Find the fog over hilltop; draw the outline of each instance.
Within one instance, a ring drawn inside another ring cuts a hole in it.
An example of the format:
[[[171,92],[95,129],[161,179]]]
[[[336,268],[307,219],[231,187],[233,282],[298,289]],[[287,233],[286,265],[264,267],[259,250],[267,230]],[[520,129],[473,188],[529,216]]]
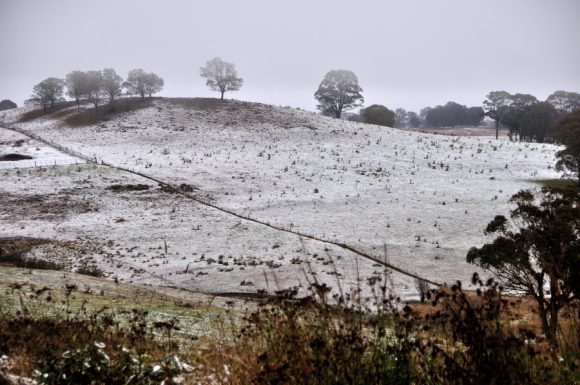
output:
[[[313,94],[327,70],[343,68],[355,72],[364,91],[365,105],[376,103],[415,110],[453,100],[470,105],[480,105],[488,91],[501,89],[532,94],[543,100],[557,88],[580,92],[580,53],[578,49],[580,2],[571,0],[418,1],[269,1],[261,0],[206,2],[177,0],[169,2],[128,0],[124,1],[105,0],[93,2],[67,0],[43,1],[24,0],[18,1],[0,0],[1,59],[0,64],[0,99],[10,99],[20,104],[30,96],[33,85],[50,76],[63,77],[69,71],[112,67],[124,77],[134,67],[157,73],[166,80],[162,96],[215,96],[199,76],[199,67],[216,55],[234,63],[244,80],[244,88],[228,97],[315,110]]]

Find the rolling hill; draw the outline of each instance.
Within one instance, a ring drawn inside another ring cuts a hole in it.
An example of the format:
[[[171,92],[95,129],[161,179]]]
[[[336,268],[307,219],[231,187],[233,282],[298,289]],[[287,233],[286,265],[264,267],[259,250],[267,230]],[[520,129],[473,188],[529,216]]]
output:
[[[475,268],[464,261],[467,250],[486,241],[482,231],[489,220],[510,210],[509,197],[522,188],[537,188],[537,180],[559,177],[553,168],[556,145],[520,143],[490,138],[432,135],[333,119],[305,111],[244,102],[207,99],[156,99],[135,109],[122,109],[112,116],[98,117],[88,104],[79,110],[73,107],[19,123],[25,111],[21,108],[0,113],[1,124],[31,133],[84,155],[90,162],[58,152],[43,143],[6,129],[0,130],[1,153],[29,153],[34,159],[0,164],[2,179],[0,194],[5,204],[0,210],[0,237],[42,237],[57,241],[33,252],[37,255],[61,261],[73,270],[83,265],[95,265],[123,281],[174,286],[207,292],[248,293],[308,283],[310,268],[318,279],[334,286],[337,274],[345,287],[382,272],[381,266],[340,247],[288,233],[217,210],[213,206],[281,228],[348,245],[436,283],[468,279]],[[416,296],[412,278],[395,272],[392,276],[395,293],[404,297]],[[107,165],[113,165],[150,176],[195,197],[190,199],[154,181]]]

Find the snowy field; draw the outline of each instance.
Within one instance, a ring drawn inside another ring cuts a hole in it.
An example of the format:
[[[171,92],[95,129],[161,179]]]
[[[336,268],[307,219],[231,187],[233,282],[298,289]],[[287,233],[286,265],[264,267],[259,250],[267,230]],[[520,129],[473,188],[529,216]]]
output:
[[[386,257],[393,264],[437,282],[467,281],[475,269],[464,261],[468,248],[484,243],[483,228],[495,215],[509,212],[508,198],[522,188],[538,188],[534,180],[559,177],[553,169],[556,145],[516,143],[485,137],[458,137],[424,134],[337,120],[294,109],[231,101],[224,103],[203,99],[160,99],[151,106],[91,126],[70,128],[57,118],[48,117],[25,123],[14,123],[19,112],[0,113],[0,120],[105,162],[141,172],[186,189],[222,207],[265,221],[317,236],[346,243],[375,256]],[[304,282],[305,261],[310,262],[318,278],[333,284],[337,272],[346,286],[355,282],[357,275],[364,279],[381,272],[381,268],[344,250],[241,220],[166,191],[146,179],[106,167],[83,163],[33,141],[18,148],[13,144],[22,137],[4,129],[0,130],[0,154],[31,151],[37,162],[58,163],[45,168],[29,167],[31,163],[1,168],[0,236],[27,236],[56,239],[68,246],[46,251],[54,258],[63,258],[73,268],[81,262],[98,264],[104,271],[125,281],[170,285],[211,292],[255,292],[258,288],[271,290]],[[408,298],[416,295],[412,279],[393,274],[397,294]]]

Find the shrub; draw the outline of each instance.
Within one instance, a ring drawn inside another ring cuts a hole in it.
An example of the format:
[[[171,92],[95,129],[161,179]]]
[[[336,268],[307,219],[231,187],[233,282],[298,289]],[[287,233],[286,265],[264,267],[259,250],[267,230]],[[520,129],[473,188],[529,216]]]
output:
[[[364,122],[370,124],[382,125],[383,126],[393,127],[395,123],[395,113],[384,106],[375,104],[370,106],[365,109],[363,113]]]

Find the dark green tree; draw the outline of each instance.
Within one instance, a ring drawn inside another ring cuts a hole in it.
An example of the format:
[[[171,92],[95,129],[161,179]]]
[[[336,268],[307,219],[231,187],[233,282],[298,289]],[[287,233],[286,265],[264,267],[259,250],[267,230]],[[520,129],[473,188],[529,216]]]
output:
[[[535,141],[540,143],[544,142],[551,133],[551,129],[558,117],[558,113],[552,105],[546,102],[540,102],[531,106],[527,112],[522,115],[519,123],[520,139],[526,141]]]
[[[499,126],[508,112],[513,100],[511,95],[505,91],[491,91],[487,96],[483,103],[483,110],[485,115],[489,117],[495,121],[496,139],[498,139],[499,135]]]
[[[560,171],[569,171],[572,175],[572,176],[577,178],[580,186],[580,110],[577,110],[558,122],[554,126],[555,135],[558,141],[565,145],[565,149],[559,151],[556,155],[559,160],[556,165],[556,169]]]
[[[382,105],[375,104],[366,108],[363,113],[364,123],[379,125],[384,126],[393,127],[395,123],[395,113],[386,107]]]
[[[452,101],[451,101],[442,106],[437,106],[426,110],[425,117],[425,122],[428,127],[446,127],[469,126],[479,126],[483,119],[483,110],[479,107],[473,107],[469,108]]]
[[[508,127],[510,140],[526,140],[521,135],[521,125],[523,116],[528,112],[539,102],[535,96],[528,94],[522,94],[518,93],[511,96],[512,101],[510,105],[507,109],[501,123]]]
[[[517,206],[510,212],[511,222],[504,216],[497,216],[486,226],[485,233],[497,235],[495,240],[478,248],[470,248],[466,260],[492,272],[507,289],[523,293],[533,298],[537,305],[543,331],[547,339],[553,346],[557,346],[557,334],[559,311],[572,300],[579,298],[580,272],[580,193],[576,190],[553,190],[544,188],[539,196],[535,196],[531,191],[523,190],[513,196],[510,201]]]
[[[347,70],[331,70],[326,74],[314,96],[319,103],[317,107],[322,113],[328,114],[340,118],[343,111],[350,110],[361,106],[364,101],[362,94],[361,96],[362,89],[359,85],[357,76],[352,72]]]

